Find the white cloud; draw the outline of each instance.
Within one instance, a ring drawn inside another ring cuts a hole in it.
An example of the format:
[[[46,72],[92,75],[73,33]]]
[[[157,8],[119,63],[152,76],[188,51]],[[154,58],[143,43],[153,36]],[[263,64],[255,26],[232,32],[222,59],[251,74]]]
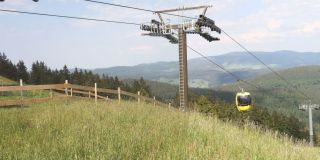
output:
[[[275,42],[279,40],[281,38],[283,38],[283,35],[278,33],[268,31],[264,31],[260,30],[261,31],[256,31],[246,32],[237,36],[238,37],[240,41],[244,41],[244,42],[253,44],[258,43],[264,43],[268,41],[272,41]]]
[[[264,6],[261,10],[256,13],[241,18],[237,21],[235,21],[228,23],[223,23],[227,26],[228,30],[232,30],[236,29],[238,31],[236,34],[237,38],[244,40],[248,43],[271,42],[275,42],[279,39],[285,41],[287,38],[291,38],[295,36],[303,36],[303,34],[291,35],[294,33],[305,32],[315,32],[319,30],[320,22],[317,21],[320,8],[320,0],[310,0],[306,1],[296,0],[285,0],[281,1],[275,0],[264,0]]]
[[[311,33],[320,32],[320,21],[315,21],[311,23],[305,25],[301,31],[304,33]]]
[[[282,21],[273,19],[271,19],[267,21],[267,26],[269,30],[273,30],[278,29],[281,27],[282,23]]]
[[[155,49],[150,45],[139,45],[129,48],[129,52],[140,53],[140,54],[143,53],[148,53],[152,50]]]
[[[226,9],[235,7],[235,6],[243,4],[244,1],[248,1],[246,0],[221,0],[223,1],[218,0],[214,0],[213,3],[212,1],[208,1],[207,4],[214,3],[210,5],[213,5],[213,8],[214,12],[218,12],[223,10]]]

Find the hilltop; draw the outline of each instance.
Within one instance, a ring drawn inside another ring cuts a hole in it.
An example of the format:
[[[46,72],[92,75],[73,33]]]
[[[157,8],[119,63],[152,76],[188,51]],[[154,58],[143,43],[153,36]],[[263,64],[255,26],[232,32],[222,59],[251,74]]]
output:
[[[134,102],[126,102],[119,104],[115,102],[100,103],[96,106],[90,101],[74,101],[67,106],[63,103],[50,103],[33,105],[23,110],[13,108],[0,110],[0,149],[0,159],[115,159],[280,159],[287,159],[308,160],[320,158],[318,149],[309,147],[303,142],[293,142],[288,138],[273,132],[263,130],[249,123],[241,127],[229,122],[223,122],[213,117],[209,117],[196,113],[184,113],[177,111],[146,104],[139,105]]]

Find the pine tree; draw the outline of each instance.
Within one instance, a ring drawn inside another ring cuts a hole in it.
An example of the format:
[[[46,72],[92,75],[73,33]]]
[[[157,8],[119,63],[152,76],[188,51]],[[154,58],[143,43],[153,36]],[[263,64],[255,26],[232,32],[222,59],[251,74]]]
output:
[[[64,83],[66,79],[67,80],[70,80],[70,72],[67,66],[68,65],[64,65],[63,69],[61,70],[60,71],[60,83]]]
[[[132,88],[133,92],[137,93],[136,92],[140,91],[141,95],[149,97],[153,94],[152,93],[150,87],[148,86],[146,82],[143,78],[142,76],[139,81],[135,80],[134,79],[133,86],[133,90]]]
[[[27,70],[27,68],[24,63],[23,61],[19,61],[16,65],[17,71],[17,77],[18,79],[22,79],[24,82],[28,82],[29,80],[29,74]]]
[[[7,78],[17,80],[17,71],[16,67],[7,57],[4,53],[0,53],[0,75],[7,77]]]
[[[52,83],[54,84],[61,83],[60,80],[61,79],[60,76],[59,72],[56,68],[53,72],[52,70]]]
[[[71,72],[71,74],[70,83],[75,84],[80,84],[79,81],[80,77],[79,76],[79,72],[77,66],[72,74]]]
[[[38,61],[36,61],[36,62],[32,64],[30,75],[30,83],[35,84],[40,84],[41,80],[40,66]]]

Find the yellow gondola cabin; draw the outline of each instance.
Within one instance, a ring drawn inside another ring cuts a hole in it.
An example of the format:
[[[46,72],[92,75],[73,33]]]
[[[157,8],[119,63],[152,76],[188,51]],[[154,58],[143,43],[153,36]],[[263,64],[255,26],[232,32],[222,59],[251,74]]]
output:
[[[240,92],[236,94],[236,104],[238,111],[247,111],[251,109],[252,107],[252,100],[251,96],[249,92]]]

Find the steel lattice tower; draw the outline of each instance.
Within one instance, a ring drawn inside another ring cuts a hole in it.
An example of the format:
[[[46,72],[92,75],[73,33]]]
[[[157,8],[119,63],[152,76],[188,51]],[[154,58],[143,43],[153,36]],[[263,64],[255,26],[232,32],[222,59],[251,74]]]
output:
[[[210,19],[205,16],[207,9],[212,6],[199,6],[195,7],[186,7],[175,9],[171,9],[159,11],[155,11],[154,14],[158,14],[160,21],[152,19],[150,24],[141,24],[141,30],[147,31],[150,33],[145,33],[141,35],[143,35],[160,37],[164,37],[174,44],[178,44],[179,50],[179,96],[180,108],[182,111],[186,111],[188,107],[188,75],[187,52],[187,34],[198,34],[210,42],[219,40],[219,38],[213,37],[208,33],[203,31],[205,27],[208,28],[212,31],[216,32],[221,33],[221,29],[216,26],[214,21]],[[171,12],[184,11],[195,10],[199,9],[204,9],[202,13],[196,21],[190,20],[190,17],[179,16],[183,18],[188,18],[187,20],[183,20],[183,23],[179,24],[166,24],[162,18],[162,14],[167,14]]]

